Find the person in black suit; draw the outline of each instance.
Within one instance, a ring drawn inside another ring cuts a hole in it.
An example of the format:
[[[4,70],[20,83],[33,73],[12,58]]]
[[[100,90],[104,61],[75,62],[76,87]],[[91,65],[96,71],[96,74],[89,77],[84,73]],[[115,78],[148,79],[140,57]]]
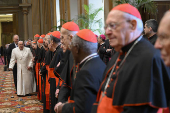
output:
[[[99,53],[104,55],[103,58],[104,63],[105,61],[106,66],[107,64],[111,58],[114,54],[115,52],[114,48],[110,46],[109,39],[105,40],[105,43],[100,47],[98,51]]]
[[[87,29],[82,29],[84,30],[81,30],[73,37],[71,45],[71,51],[73,55],[76,64],[77,62],[78,64],[76,70],[77,73],[74,76],[74,81],[73,86],[71,91],[70,100],[67,100],[69,101],[58,106],[58,108],[55,108],[56,112],[58,111],[58,113],[90,113],[92,106],[93,102],[94,102],[97,95],[98,90],[102,80],[104,71],[106,66],[97,53],[97,39],[95,35],[91,30]]]
[[[8,48],[7,54],[8,64],[10,62],[12,50],[17,47],[18,47],[19,36],[18,35],[14,35],[13,38],[13,43],[10,44]],[[13,74],[14,82],[16,90],[17,92],[17,60],[16,62],[13,69]]]

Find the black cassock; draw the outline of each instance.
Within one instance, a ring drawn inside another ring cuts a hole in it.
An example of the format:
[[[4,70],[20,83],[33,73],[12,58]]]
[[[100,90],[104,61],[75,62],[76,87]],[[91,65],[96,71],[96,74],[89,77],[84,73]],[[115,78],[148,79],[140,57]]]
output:
[[[93,103],[95,102],[98,90],[102,81],[104,71],[106,66],[102,60],[101,60],[99,56],[96,57],[89,60],[88,59],[83,62],[79,67],[79,71],[77,72],[73,86],[71,92],[70,99],[69,103],[65,104],[62,109],[62,112],[65,113],[90,113]]]
[[[97,103],[94,104],[93,108],[92,113],[96,113],[98,108],[99,113],[103,112],[107,112],[108,113],[113,112],[113,110],[109,111],[109,107],[106,106],[111,106],[110,109],[115,109],[121,111],[116,113],[156,113],[159,107],[160,108],[164,108],[168,107],[170,98],[170,70],[164,64],[161,58],[160,59],[160,54],[159,50],[156,50],[150,42],[143,38],[135,45],[135,46],[127,57],[123,63],[121,67],[119,67],[119,65],[123,58],[134,42],[133,42],[122,48],[123,53],[116,53],[108,64],[107,66],[104,74],[105,78],[100,87],[97,98]],[[111,78],[106,90],[104,91],[105,86],[111,71],[115,62],[118,57],[120,59],[117,66],[116,67],[117,71],[115,71],[111,74]],[[102,92],[104,92],[105,96],[101,99]],[[100,103],[97,108],[96,104],[100,101]]]
[[[43,79],[44,87],[44,91],[42,96],[43,104],[43,113],[47,113],[50,111],[46,109],[46,99],[45,90],[46,86],[45,88],[46,84],[46,77],[48,74],[48,70],[47,72],[46,66],[50,66],[49,65],[52,59],[53,54],[54,53],[48,50],[45,55],[45,64],[42,68],[41,66],[41,70],[40,68]]]
[[[67,54],[69,56],[65,58],[69,58],[68,59],[61,73],[60,77],[63,82],[63,83],[60,89],[58,100],[58,102],[62,102],[63,103],[67,101],[69,96],[70,96],[71,91],[72,87],[72,83],[74,83],[73,74],[74,64],[73,66],[74,62],[74,61],[72,53],[70,52],[71,53]]]
[[[54,108],[55,104],[56,104],[58,99],[55,97],[56,85],[56,81],[59,82],[58,77],[56,80],[53,76],[52,78],[49,78],[50,88],[50,113],[55,113]],[[53,74],[54,76],[54,69],[62,58],[63,56],[63,51],[60,47],[60,44],[56,49],[53,57],[51,62],[49,66],[50,70],[50,74]]]

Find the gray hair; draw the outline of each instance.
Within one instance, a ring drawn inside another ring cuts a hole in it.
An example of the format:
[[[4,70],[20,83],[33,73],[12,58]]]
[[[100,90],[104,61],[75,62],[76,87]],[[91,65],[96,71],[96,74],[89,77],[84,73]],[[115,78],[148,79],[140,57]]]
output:
[[[97,51],[97,43],[95,43],[89,42],[80,38],[79,36],[75,35],[72,40],[73,45],[74,44],[78,44],[80,48],[82,48],[84,52],[89,53],[96,53]]]
[[[149,19],[151,20],[147,20],[145,23],[148,28],[150,28],[151,27],[153,31],[153,32],[157,32],[158,26],[158,22],[154,19]]]
[[[79,31],[71,31],[66,29],[66,30],[69,35],[74,35],[72,36],[77,35],[75,34]]]
[[[140,35],[143,31],[143,24],[142,20],[130,14],[123,12],[123,16],[128,20],[136,20],[137,22],[137,26],[136,30],[140,32]]]

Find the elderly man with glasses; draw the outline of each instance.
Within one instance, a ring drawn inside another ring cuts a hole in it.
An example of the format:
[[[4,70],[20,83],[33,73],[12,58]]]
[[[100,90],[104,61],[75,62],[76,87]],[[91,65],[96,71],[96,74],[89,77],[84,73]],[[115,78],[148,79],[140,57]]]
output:
[[[160,56],[160,52],[154,48],[152,44],[141,36],[143,29],[143,23],[139,11],[134,7],[129,4],[122,4],[113,8],[108,15],[106,22],[105,30],[106,34],[109,38],[110,44],[117,52],[112,58],[108,64],[105,71],[103,81],[98,92],[97,98],[97,102],[93,105],[92,113],[152,113],[156,113],[159,108],[167,108],[169,101],[169,74]]]

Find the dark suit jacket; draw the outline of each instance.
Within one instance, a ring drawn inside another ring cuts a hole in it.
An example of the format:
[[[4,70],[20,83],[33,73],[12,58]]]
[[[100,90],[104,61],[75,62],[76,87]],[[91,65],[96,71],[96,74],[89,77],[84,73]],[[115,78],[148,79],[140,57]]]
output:
[[[8,64],[10,62],[12,50],[17,47],[15,46],[14,42],[10,44],[8,49],[7,52],[7,56]]]
[[[74,82],[73,87],[71,91],[70,101],[71,99],[72,101],[72,103],[68,103],[64,105],[62,109],[62,113],[90,113],[92,106],[93,103],[95,102],[97,93],[99,89],[99,87],[102,81],[104,71],[106,66],[102,60],[98,57],[97,57],[87,61],[87,62],[80,65],[80,69],[76,76],[76,78]]]

